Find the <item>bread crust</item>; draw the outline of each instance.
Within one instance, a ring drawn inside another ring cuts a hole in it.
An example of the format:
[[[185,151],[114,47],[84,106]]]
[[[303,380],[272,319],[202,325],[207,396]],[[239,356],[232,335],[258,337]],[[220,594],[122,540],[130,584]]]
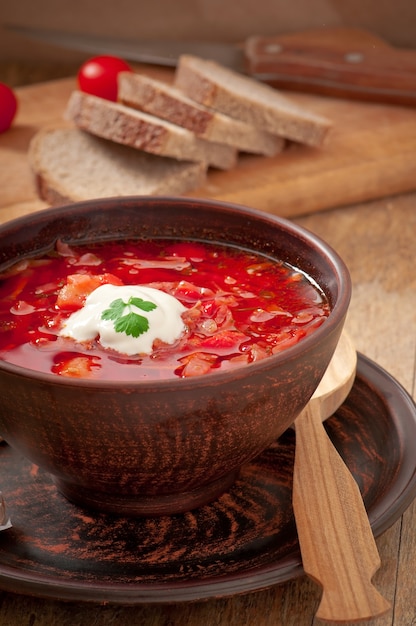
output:
[[[151,153],[186,161],[202,162],[208,165],[221,169],[230,169],[236,165],[237,151],[229,146],[200,139],[193,133],[159,118],[131,108],[119,103],[112,102],[75,90],[70,96],[65,113],[65,117],[73,122],[77,127],[94,135],[125,145]]]
[[[191,99],[175,87],[141,74],[129,72],[121,72],[118,79],[118,91],[120,101],[126,105],[169,121],[189,130],[198,136],[216,142],[221,142],[231,146],[241,151],[270,156],[274,156],[283,150],[285,142],[282,138],[235,119],[209,108]]]
[[[142,75],[130,72],[123,72],[119,74],[118,88],[119,100],[126,105],[162,118],[189,130],[200,136],[209,135],[209,130],[214,117],[214,112],[203,108],[193,101],[182,96],[180,92],[161,82]]]
[[[179,60],[174,82],[175,86],[203,105],[214,108],[223,113],[269,132],[282,136],[290,140],[317,147],[322,145],[331,127],[330,120],[310,112],[299,106],[277,90],[250,77],[239,74],[214,62],[183,54]]]
[[[168,194],[181,195],[203,185],[206,179],[206,169],[204,164],[179,161],[164,157],[152,155],[93,136],[77,128],[56,128],[52,127],[38,131],[31,140],[28,152],[28,158],[33,174],[38,195],[49,204],[54,206],[92,198],[128,195],[159,195]]]

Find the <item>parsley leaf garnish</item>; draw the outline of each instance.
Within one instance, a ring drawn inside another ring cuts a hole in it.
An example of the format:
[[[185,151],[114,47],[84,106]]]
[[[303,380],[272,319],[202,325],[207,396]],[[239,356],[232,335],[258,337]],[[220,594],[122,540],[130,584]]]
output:
[[[123,333],[136,338],[147,331],[149,327],[148,319],[136,312],[131,310],[132,306],[147,312],[154,310],[157,305],[149,301],[146,301],[141,298],[132,296],[126,303],[120,298],[115,300],[110,303],[110,307],[103,311],[101,317],[104,320],[110,320],[114,321],[114,327],[116,332]],[[128,309],[127,314],[123,313]]]

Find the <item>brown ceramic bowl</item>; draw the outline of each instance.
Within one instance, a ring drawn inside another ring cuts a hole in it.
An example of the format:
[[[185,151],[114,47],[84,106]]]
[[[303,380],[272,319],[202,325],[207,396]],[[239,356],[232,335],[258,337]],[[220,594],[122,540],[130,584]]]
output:
[[[287,429],[315,390],[332,356],[342,329],[350,300],[351,288],[349,273],[342,260],[324,241],[288,221],[243,207],[208,201],[178,198],[133,197],[90,201],[42,211],[7,223],[0,227],[0,267],[53,246],[58,237],[70,242],[84,242],[118,238],[164,237],[211,240],[230,243],[274,256],[298,267],[317,281],[329,299],[332,311],[323,325],[296,345],[276,355],[240,368],[188,379],[129,382],[97,381],[67,378],[41,373],[0,361],[0,432],[9,444],[53,476],[58,489],[69,499],[83,506],[125,514],[142,515],[170,514],[191,509],[214,499],[231,485],[242,465],[255,457]]]

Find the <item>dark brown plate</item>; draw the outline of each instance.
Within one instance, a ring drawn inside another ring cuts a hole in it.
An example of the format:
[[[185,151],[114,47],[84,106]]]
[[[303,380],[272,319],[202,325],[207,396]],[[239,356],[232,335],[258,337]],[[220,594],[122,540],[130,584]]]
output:
[[[235,485],[216,502],[190,513],[167,517],[137,520],[92,513],[70,504],[56,490],[50,478],[4,443],[0,449],[0,485],[9,507],[14,528],[0,533],[0,589],[52,598],[131,604],[192,601],[258,590],[290,579],[303,573],[291,504],[291,489],[295,438],[290,429],[276,443],[243,469]],[[416,406],[407,392],[386,372],[367,358],[359,355],[357,376],[353,389],[343,406],[326,423],[329,434],[357,480],[364,497],[374,534],[379,535],[398,519],[416,495]]]

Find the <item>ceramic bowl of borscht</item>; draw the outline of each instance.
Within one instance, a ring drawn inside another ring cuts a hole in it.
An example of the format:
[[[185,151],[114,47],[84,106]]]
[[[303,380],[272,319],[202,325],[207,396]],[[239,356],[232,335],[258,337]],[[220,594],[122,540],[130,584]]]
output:
[[[14,220],[0,226],[0,433],[7,443],[52,477],[58,491],[77,506],[124,515],[163,515],[187,511],[213,501],[230,488],[242,467],[273,443],[291,424],[313,394],[333,354],[345,320],[351,294],[350,276],[344,262],[326,242],[290,221],[246,207],[206,200],[165,197],[131,197],[94,200],[46,209]]]

